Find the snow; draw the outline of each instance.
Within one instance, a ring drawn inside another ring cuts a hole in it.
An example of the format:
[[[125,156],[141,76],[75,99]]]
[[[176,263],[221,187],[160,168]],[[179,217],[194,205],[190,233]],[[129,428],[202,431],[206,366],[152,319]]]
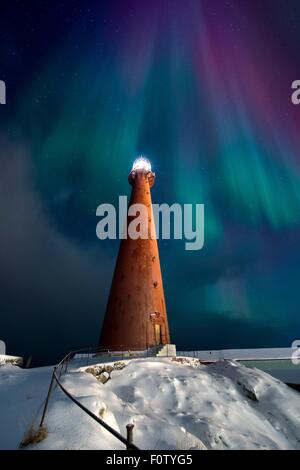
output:
[[[120,433],[126,436],[126,424],[134,423],[133,441],[141,449],[283,449],[300,449],[300,394],[261,370],[248,368],[233,361],[222,361],[210,364],[200,363],[198,359],[184,358],[142,358],[122,361],[127,365],[121,370],[113,370],[108,381],[104,385],[95,378],[80,361],[74,361],[72,369],[62,376],[62,382],[65,388],[95,414],[99,416]],[[10,365],[2,365],[0,369],[0,449],[17,448],[26,430],[34,424],[38,427],[42,403],[45,398],[51,375],[52,368],[23,369]],[[52,394],[45,422],[48,432],[46,439],[28,449],[124,449],[124,445],[80,409],[57,388]],[[103,364],[113,366],[116,361]]]
[[[40,413],[48,389],[53,368],[52,367],[29,369],[22,369],[17,366],[8,364],[0,366],[0,449],[16,449],[23,437],[25,431],[34,423],[36,418]]]

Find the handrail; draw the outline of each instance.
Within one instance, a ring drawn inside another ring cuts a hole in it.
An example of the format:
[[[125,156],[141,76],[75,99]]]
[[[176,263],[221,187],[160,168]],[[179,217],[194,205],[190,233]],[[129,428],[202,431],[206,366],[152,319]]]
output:
[[[130,449],[135,450],[139,450],[139,448],[132,443],[130,444],[129,445],[127,439],[125,438],[119,433],[106,423],[100,418],[95,415],[87,408],[83,405],[64,388],[57,376],[55,372],[54,373],[54,377],[56,381],[56,382],[64,393],[79,407],[87,414],[93,419],[97,422],[108,431],[112,434],[124,444],[130,447]]]
[[[40,427],[42,427],[45,419],[47,409],[51,394],[53,390],[54,381],[58,385],[65,395],[87,414],[120,441],[125,444],[127,449],[133,450],[137,451],[140,450],[137,446],[133,444],[132,439],[132,431],[133,425],[127,425],[127,439],[114,429],[110,426],[103,420],[97,416],[93,413],[75,398],[61,383],[60,378],[63,372],[63,368],[66,364],[65,370],[66,372],[69,361],[77,354],[82,353],[87,353],[89,359],[90,355],[94,355],[100,352],[115,352],[112,350],[101,350],[98,348],[93,349],[90,348],[86,349],[81,349],[67,353],[63,359],[54,367],[43,411],[42,416],[40,423]],[[57,370],[60,369],[59,378],[57,375]]]

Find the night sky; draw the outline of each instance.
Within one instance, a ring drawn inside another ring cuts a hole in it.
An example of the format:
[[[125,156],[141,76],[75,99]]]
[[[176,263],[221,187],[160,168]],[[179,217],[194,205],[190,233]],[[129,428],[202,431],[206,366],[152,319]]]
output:
[[[299,302],[300,298],[300,107],[291,103],[291,83],[300,77],[300,0],[189,0],[25,1],[7,0],[0,3],[0,77],[7,85],[7,104],[0,106],[0,338],[6,341],[9,354],[32,356],[35,365],[55,362],[71,349],[95,345],[100,332],[119,242],[98,240],[96,236],[96,207],[103,202],[117,204],[119,195],[130,195],[127,177],[136,156],[142,152],[150,159],[157,178],[151,195],[155,203],[205,203],[205,247],[199,251],[185,251],[183,241],[160,241],[159,245],[171,335],[179,350],[288,346],[300,336]]]

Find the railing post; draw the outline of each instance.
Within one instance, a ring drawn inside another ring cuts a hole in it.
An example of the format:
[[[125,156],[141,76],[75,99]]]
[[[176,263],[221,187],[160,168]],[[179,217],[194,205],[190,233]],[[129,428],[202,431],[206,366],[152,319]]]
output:
[[[54,380],[54,376],[56,369],[56,367],[54,367],[52,375],[51,380],[48,391],[47,395],[43,412],[42,417],[40,423],[40,427],[42,427],[45,417],[49,401],[51,393],[53,388]]]
[[[61,378],[63,365],[58,366],[60,367],[59,372],[59,380]]]
[[[65,360],[65,366],[64,373],[68,372],[67,371],[68,363],[69,359],[69,355],[68,354]]]
[[[127,450],[131,450],[131,448],[130,446],[133,442],[133,432],[134,424],[128,424],[126,425],[127,435]]]

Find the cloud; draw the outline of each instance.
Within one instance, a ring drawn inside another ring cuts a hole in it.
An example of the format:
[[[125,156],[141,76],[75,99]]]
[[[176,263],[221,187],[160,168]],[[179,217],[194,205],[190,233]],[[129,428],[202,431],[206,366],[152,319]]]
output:
[[[0,138],[0,293],[0,313],[1,323],[0,338],[6,341],[9,354],[33,354],[36,361],[49,360],[66,351],[70,348],[86,346],[97,341],[109,286],[107,282],[113,263],[102,247],[90,249],[81,246],[60,232],[47,212],[39,194],[34,188],[34,179],[30,151],[26,145],[12,143]]]

